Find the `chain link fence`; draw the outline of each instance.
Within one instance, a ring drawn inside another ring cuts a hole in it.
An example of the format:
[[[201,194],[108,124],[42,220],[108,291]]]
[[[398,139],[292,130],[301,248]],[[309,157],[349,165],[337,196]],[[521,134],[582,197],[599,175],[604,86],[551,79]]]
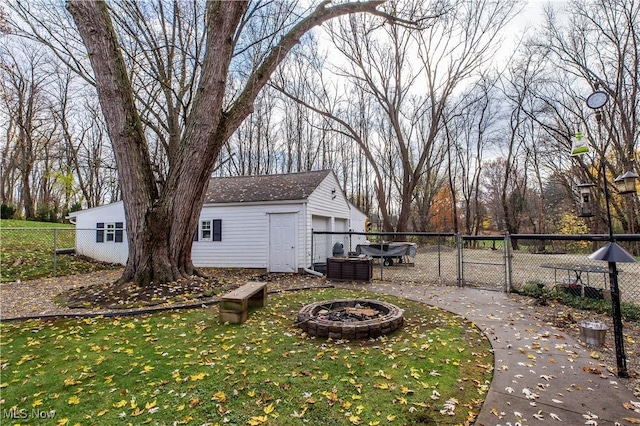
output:
[[[506,291],[525,286],[562,289],[568,292],[599,298],[609,298],[609,282],[607,262],[589,259],[589,255],[607,243],[609,238],[604,235],[535,235],[467,236],[450,233],[381,233],[327,232],[312,232],[311,251],[312,266],[318,270],[332,254],[335,243],[341,243],[345,256],[357,256],[368,246],[373,259],[373,279],[382,281],[478,287]],[[83,273],[119,267],[126,262],[128,251],[126,244],[126,230],[101,228],[87,229],[63,228],[2,228],[0,232],[0,281],[4,282]],[[640,306],[640,263],[618,263],[618,278],[621,302]],[[640,255],[640,235],[615,235],[617,242],[633,255]],[[389,253],[389,244],[395,249],[405,247],[407,251]],[[108,262],[96,262],[93,257],[98,257]]]
[[[344,244],[345,255],[359,256],[364,252],[363,246],[372,246],[380,252],[373,256],[373,279],[382,281],[465,286],[471,286],[507,292],[525,286],[561,290],[576,295],[606,299],[610,297],[608,262],[589,259],[589,255],[607,243],[609,236],[599,235],[516,235],[494,236],[465,236],[448,233],[374,233],[328,232],[313,232],[312,253],[314,267],[323,265],[332,254],[332,247],[326,241]],[[640,263],[618,263],[618,278],[621,302],[640,306]],[[400,257],[388,255],[384,251],[385,243],[414,244],[417,249],[415,254]],[[618,235],[615,240],[630,253],[639,254],[640,235]],[[391,256],[391,262],[384,260]]]
[[[51,228],[37,228],[0,228],[0,282],[24,281],[33,279],[86,273],[120,267],[120,263],[126,260],[128,253],[127,246],[116,241],[116,230],[97,229]],[[104,241],[98,249],[107,254],[109,262],[99,262],[92,259],[94,253],[88,248],[93,246],[102,232]],[[126,234],[122,239],[126,242]]]

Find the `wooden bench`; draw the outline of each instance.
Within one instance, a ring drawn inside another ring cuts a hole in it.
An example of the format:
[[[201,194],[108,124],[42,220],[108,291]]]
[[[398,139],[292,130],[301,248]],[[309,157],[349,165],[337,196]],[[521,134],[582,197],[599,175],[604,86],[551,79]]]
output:
[[[248,282],[248,283],[220,297],[219,309],[220,321],[238,324],[243,323],[247,318],[247,312],[249,307],[262,307],[266,305],[267,301],[267,282]]]

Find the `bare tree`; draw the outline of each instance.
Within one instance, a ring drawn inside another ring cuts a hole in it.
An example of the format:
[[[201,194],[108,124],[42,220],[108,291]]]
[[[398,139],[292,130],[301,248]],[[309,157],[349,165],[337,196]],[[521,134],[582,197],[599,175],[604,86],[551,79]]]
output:
[[[527,149],[529,117],[526,112],[525,105],[532,91],[536,75],[533,59],[529,56],[525,56],[522,60],[514,63],[502,78],[502,88],[509,117],[502,134],[504,142],[501,144],[502,158],[494,164],[494,179],[498,177],[497,170],[502,173],[498,193],[502,216],[504,220],[504,230],[510,233],[518,233],[522,222],[522,215],[525,211],[528,187],[528,176],[526,172],[530,161],[531,151]]]
[[[526,167],[529,159],[524,158],[522,162],[516,161],[512,158],[500,157],[486,161],[483,166],[482,181],[484,201],[488,211],[488,218],[491,222],[492,229],[496,230],[502,233],[507,232],[519,233],[521,228],[528,204],[530,191]],[[518,249],[517,240],[513,244],[514,249]]]
[[[218,159],[217,174],[224,175],[256,175],[276,172],[274,156],[276,152],[275,144],[277,139],[275,113],[277,103],[274,94],[266,90],[261,93],[256,100],[253,113],[246,119],[226,144]]]
[[[206,185],[222,148],[231,135],[251,112],[256,97],[286,55],[305,33],[324,22],[340,15],[365,12],[382,15],[377,9],[385,0],[335,4],[325,2],[296,19],[282,23],[283,30],[266,48],[259,64],[243,78],[234,73],[233,55],[243,47],[243,31],[259,3],[214,1],[207,3],[204,17],[206,30],[202,67],[195,81],[190,106],[185,112],[184,125],[174,148],[169,150],[165,182],[158,186],[154,172],[149,142],[144,129],[139,107],[136,103],[132,81],[118,37],[114,30],[111,12],[102,1],[69,1],[67,5],[89,54],[100,102],[114,150],[125,207],[130,253],[121,281],[133,279],[141,285],[172,280],[195,272],[191,260],[191,240],[196,228],[199,211],[203,203]],[[232,93],[227,88],[239,88]]]
[[[383,226],[388,230],[392,229],[392,219],[389,211],[391,186],[388,176],[393,172],[394,164],[383,163],[384,159],[394,161],[394,157],[390,153],[389,147],[383,138],[373,141],[375,133],[382,129],[372,124],[374,117],[379,115],[376,108],[372,108],[365,90],[361,87],[352,88],[357,102],[350,102],[351,98],[344,97],[337,93],[341,90],[333,90],[329,87],[332,83],[320,79],[321,83],[316,85],[310,84],[309,79],[301,80],[303,86],[283,83],[297,81],[286,74],[280,83],[274,85],[296,103],[301,105],[328,119],[329,129],[338,135],[333,138],[332,149],[323,153],[323,162],[336,165],[336,150],[355,144],[366,159],[373,173],[373,182],[378,205],[383,217]],[[322,73],[321,68],[317,68],[315,72]]]
[[[571,127],[579,127],[593,143],[595,157],[580,159],[580,174],[594,184],[603,182],[596,166],[606,154],[607,175],[614,176],[628,170],[640,171],[635,160],[640,134],[640,88],[638,84],[640,73],[640,32],[640,2],[624,0],[584,1],[572,0],[567,7],[567,14],[571,16],[571,21],[563,24],[552,8],[548,8],[543,35],[535,39],[535,44],[548,52],[554,65],[555,73],[571,85],[573,102],[566,100],[561,105],[571,105],[564,114],[573,116]],[[610,97],[610,101],[602,111],[605,145],[600,143],[597,124],[594,115],[585,107],[584,98],[597,88],[606,91]],[[637,224],[631,224],[631,217],[638,218],[637,198],[613,201],[612,206],[616,215],[626,230],[637,229]],[[604,214],[598,220],[604,224]]]
[[[59,149],[64,160],[58,169],[57,176],[63,186],[65,204],[64,208],[69,211],[72,205],[76,207],[85,204],[88,208],[119,199],[119,192],[117,188],[117,177],[108,138],[99,108],[86,86],[82,84],[71,70],[65,67],[59,67],[58,74],[53,112],[60,129],[61,146]]]
[[[466,101],[455,108],[447,111],[447,119],[445,123],[445,136],[447,143],[448,184],[453,198],[453,211],[454,231],[476,236],[482,229],[482,224],[484,217],[484,206],[481,200],[481,187],[484,158],[491,149],[495,149],[497,142],[497,125],[500,117],[499,110],[499,101],[496,97],[496,77],[483,76],[477,83],[460,96]],[[458,204],[461,210],[458,214]]]
[[[347,60],[346,64],[336,66],[335,75],[349,79],[354,89],[335,99],[329,86],[317,93],[315,102],[311,102],[292,94],[297,100],[334,121],[338,129],[353,139],[368,162],[372,174],[377,202],[385,230],[406,231],[410,220],[417,189],[421,190],[421,212],[438,191],[438,172],[444,153],[440,138],[447,105],[453,98],[454,90],[483,66],[497,46],[497,33],[517,11],[518,2],[508,1],[491,2],[473,1],[451,5],[446,14],[421,31],[404,27],[380,27],[378,23],[365,17],[351,17],[330,26],[330,35],[335,45]],[[374,105],[367,119],[380,124],[371,132],[363,134],[358,123],[359,115],[354,102]],[[422,7],[422,2],[393,2],[390,7],[400,10],[404,8],[415,11]],[[394,227],[393,209],[397,211],[397,222]],[[365,97],[353,96],[349,93],[362,93]],[[285,87],[280,87],[283,91],[293,93]]]
[[[6,13],[4,8],[1,4],[0,7],[0,34],[8,34],[11,32],[11,28],[8,22],[6,17]]]
[[[40,163],[49,148],[53,132],[52,125],[52,118],[49,107],[50,103],[45,88],[50,80],[50,73],[48,69],[48,59],[41,49],[24,49],[19,53],[14,49],[9,49],[5,45],[2,51],[4,65],[0,69],[0,87],[3,105],[8,114],[8,122],[4,151],[2,155],[5,184],[11,183],[6,177],[20,177],[12,183],[18,183],[20,189],[19,200],[19,208],[28,220],[36,217],[37,190],[33,188],[39,180],[38,176],[46,178],[47,163],[44,164],[45,170],[39,169]],[[3,193],[7,194],[8,188],[3,188]]]

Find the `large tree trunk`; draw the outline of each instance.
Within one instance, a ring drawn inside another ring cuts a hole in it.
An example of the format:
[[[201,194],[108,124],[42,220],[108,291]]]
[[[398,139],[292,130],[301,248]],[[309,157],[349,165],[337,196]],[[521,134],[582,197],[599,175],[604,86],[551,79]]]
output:
[[[160,193],[157,189],[141,120],[136,109],[132,87],[107,7],[103,1],[69,0],[67,6],[75,21],[88,53],[95,76],[98,95],[113,146],[125,210],[129,256],[121,281],[135,280],[139,285],[171,281],[194,272],[191,257],[191,247],[207,185],[221,148],[252,110],[255,99],[277,67],[305,33],[325,21],[344,14],[360,12],[380,13],[374,8],[387,0],[347,3],[330,6],[330,2],[325,2],[290,29],[270,52],[248,80],[245,87],[229,108],[225,110],[226,85],[237,32],[249,1],[212,1],[207,4],[206,21],[207,32],[206,49],[199,83],[180,143],[170,154],[168,177]]]
[[[224,2],[212,4],[208,9],[208,26],[219,31],[209,33],[199,92],[187,123],[184,140],[171,160],[172,166],[162,192],[158,192],[141,121],[135,106],[133,92],[107,7],[104,2],[70,1],[68,5],[89,53],[96,80],[98,94],[113,145],[125,209],[129,250],[129,256],[121,281],[134,280],[141,285],[157,282],[167,282],[194,273],[191,258],[191,245],[208,180],[214,166],[214,161],[226,137],[224,118],[221,113],[226,84],[226,77],[234,46],[232,36],[246,7],[246,2]]]
[[[107,7],[104,2],[68,2],[68,8],[75,20],[88,52],[95,75],[98,95],[112,143],[120,182],[125,211],[129,252],[129,257],[123,277],[124,280],[131,279],[136,271],[141,271],[140,277],[145,276],[141,283],[147,283],[154,279],[154,274],[141,272],[151,267],[150,240],[158,240],[149,236],[150,225],[157,225],[148,214],[158,196],[149,159],[148,150],[140,118],[135,106],[132,88]],[[168,242],[162,242],[159,247],[166,246]]]

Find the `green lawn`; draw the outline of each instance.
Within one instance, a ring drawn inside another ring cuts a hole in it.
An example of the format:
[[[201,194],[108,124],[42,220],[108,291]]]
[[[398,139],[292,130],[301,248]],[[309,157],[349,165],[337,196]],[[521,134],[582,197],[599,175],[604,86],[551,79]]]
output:
[[[6,219],[0,219],[0,228],[64,228],[75,229],[75,225],[69,224],[57,223],[22,220]]]
[[[0,282],[22,281],[53,276],[54,272],[54,248],[73,248],[75,244],[75,229],[74,225],[18,220],[0,220]],[[67,255],[56,255],[55,262],[55,271],[57,276],[90,272],[109,268],[113,266],[65,254]]]
[[[0,381],[2,408],[5,419],[13,413],[27,417],[15,421],[21,424],[70,424],[103,425],[123,424],[300,425],[346,425],[464,424],[478,414],[492,376],[493,359],[487,339],[473,324],[444,311],[414,302],[362,292],[328,289],[271,295],[266,307],[250,311],[248,322],[241,325],[218,324],[217,307],[134,317],[0,323],[2,377]],[[336,341],[308,338],[294,324],[297,312],[304,305],[316,301],[343,297],[376,298],[393,303],[405,310],[406,325],[392,335],[369,341]]]

